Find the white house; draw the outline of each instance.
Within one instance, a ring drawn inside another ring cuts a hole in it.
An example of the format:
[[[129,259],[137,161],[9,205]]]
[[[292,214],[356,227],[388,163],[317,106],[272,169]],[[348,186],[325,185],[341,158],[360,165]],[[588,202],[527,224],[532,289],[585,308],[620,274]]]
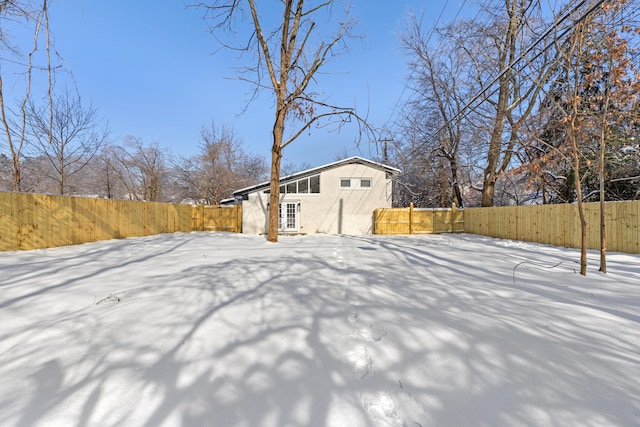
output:
[[[398,169],[359,157],[350,158],[307,170],[281,178],[280,197],[280,221],[279,228],[281,233],[303,233],[310,234],[319,233],[360,235],[373,233],[373,211],[378,208],[392,207],[392,177],[400,173]],[[236,203],[242,203],[242,233],[253,234],[262,234],[267,232],[267,227],[269,196],[269,181],[260,184],[235,191],[233,195]]]

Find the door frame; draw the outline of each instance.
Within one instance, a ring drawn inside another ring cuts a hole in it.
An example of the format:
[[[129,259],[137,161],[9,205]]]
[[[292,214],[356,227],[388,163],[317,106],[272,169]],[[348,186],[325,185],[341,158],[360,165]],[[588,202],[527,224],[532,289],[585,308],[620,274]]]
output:
[[[300,227],[300,201],[283,201],[279,203],[279,213],[278,232],[298,232]]]

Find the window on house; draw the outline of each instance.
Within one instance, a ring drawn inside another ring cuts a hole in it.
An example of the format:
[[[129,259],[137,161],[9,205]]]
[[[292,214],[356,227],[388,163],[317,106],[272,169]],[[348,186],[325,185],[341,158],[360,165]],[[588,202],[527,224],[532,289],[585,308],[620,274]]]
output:
[[[304,194],[309,193],[309,181],[308,179],[304,179],[299,181],[298,182],[298,192]]]
[[[340,188],[345,189],[370,189],[372,186],[372,178],[340,178]]]
[[[287,183],[280,186],[280,194],[304,194],[313,193],[317,194],[320,193],[320,179],[319,175],[315,175],[310,177]],[[271,190],[267,189],[268,190],[264,190],[264,194],[269,194]]]
[[[309,178],[310,193],[320,193],[320,175],[316,175]]]

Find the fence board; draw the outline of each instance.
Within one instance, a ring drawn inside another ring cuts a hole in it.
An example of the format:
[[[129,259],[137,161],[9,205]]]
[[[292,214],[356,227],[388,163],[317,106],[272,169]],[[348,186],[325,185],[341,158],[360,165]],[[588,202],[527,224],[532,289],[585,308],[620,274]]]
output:
[[[431,233],[435,226],[435,218],[432,210],[414,209],[412,215],[412,228],[409,232],[414,234]]]
[[[15,216],[15,207],[14,209],[15,198],[13,194],[9,194],[5,197],[0,197],[0,247],[5,248],[8,250],[17,250],[15,231],[17,228],[17,222]]]
[[[409,208],[382,208],[374,210],[374,233],[379,234],[408,234],[411,227],[410,224]]]

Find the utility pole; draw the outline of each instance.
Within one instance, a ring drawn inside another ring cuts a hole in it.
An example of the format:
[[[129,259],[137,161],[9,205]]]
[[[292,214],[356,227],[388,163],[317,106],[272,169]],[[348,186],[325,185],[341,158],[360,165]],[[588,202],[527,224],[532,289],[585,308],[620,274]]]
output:
[[[391,139],[382,139],[377,141],[377,142],[382,144],[382,154],[383,162],[384,164],[388,164],[388,143],[390,143],[394,141]]]

